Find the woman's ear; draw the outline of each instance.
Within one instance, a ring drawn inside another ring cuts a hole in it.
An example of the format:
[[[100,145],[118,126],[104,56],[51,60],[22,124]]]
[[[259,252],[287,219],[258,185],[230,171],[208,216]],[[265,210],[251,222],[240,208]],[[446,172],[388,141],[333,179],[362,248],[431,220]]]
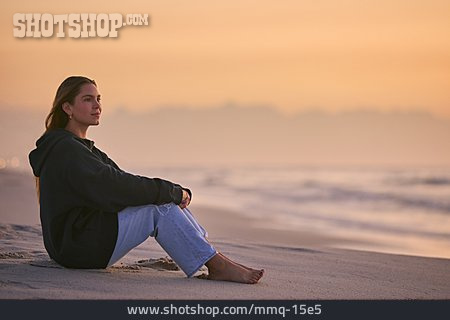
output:
[[[69,116],[72,115],[72,112],[70,104],[68,102],[64,102],[62,105],[62,107],[63,111]]]

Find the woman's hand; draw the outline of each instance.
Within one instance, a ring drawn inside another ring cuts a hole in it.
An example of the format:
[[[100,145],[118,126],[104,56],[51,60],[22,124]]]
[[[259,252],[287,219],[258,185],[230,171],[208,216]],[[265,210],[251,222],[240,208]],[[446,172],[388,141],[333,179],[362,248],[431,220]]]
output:
[[[183,192],[182,196],[182,200],[180,204],[179,205],[181,209],[183,209],[187,207],[190,203],[190,199],[191,200],[188,192],[183,189],[182,192]]]

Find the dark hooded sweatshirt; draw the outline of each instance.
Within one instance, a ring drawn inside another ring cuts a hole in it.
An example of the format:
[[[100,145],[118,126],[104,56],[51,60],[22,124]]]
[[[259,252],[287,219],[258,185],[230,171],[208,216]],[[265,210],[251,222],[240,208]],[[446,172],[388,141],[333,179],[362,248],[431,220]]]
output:
[[[46,132],[36,143],[37,148],[28,155],[35,176],[40,178],[40,216],[45,247],[51,258],[63,266],[73,268],[106,268],[115,246],[118,230],[117,212],[127,207],[150,204],[181,203],[182,197],[182,187],[171,182],[157,178],[149,178],[131,174],[122,170],[103,152],[94,146],[94,141],[80,138],[65,129],[56,129]]]

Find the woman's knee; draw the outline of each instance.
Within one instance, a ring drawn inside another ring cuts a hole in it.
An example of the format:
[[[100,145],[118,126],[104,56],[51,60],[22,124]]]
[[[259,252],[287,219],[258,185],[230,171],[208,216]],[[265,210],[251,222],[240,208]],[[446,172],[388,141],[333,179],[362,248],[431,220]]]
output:
[[[181,212],[181,208],[177,205],[174,203],[169,203],[165,204],[157,206],[157,210],[160,215],[162,216],[169,215],[178,214]]]

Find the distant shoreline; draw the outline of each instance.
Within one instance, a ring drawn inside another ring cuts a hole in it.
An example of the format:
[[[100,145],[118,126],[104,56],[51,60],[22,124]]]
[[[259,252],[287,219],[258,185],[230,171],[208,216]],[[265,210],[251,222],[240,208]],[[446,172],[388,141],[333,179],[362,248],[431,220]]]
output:
[[[286,244],[303,245],[324,245],[328,247],[420,256],[449,258],[450,253],[447,238],[450,215],[445,214],[450,206],[450,202],[444,197],[446,190],[450,190],[450,177],[446,170],[437,172],[419,171],[386,172],[382,170],[378,171],[338,170],[326,168],[292,170],[284,168],[274,169],[247,168],[225,169],[158,167],[139,173],[150,176],[159,176],[190,187],[195,192],[191,208],[213,229],[218,225],[217,233],[221,234],[223,224],[231,229],[235,220],[244,221],[252,227],[253,233],[257,233],[260,240],[270,239],[274,237]],[[2,204],[0,223],[24,225],[36,225],[40,224],[34,177],[30,171],[0,169],[0,199]],[[228,219],[210,218],[208,211],[223,212]],[[285,189],[273,189],[273,185],[265,183],[266,179],[274,179]],[[239,232],[242,239],[251,241],[255,237]],[[373,179],[383,181],[382,185],[373,184]],[[405,190],[418,190],[422,190],[404,194]],[[424,219],[432,219],[422,227]],[[395,189],[385,191],[384,187]],[[428,197],[423,191],[430,191]],[[379,206],[376,211],[372,206]]]

